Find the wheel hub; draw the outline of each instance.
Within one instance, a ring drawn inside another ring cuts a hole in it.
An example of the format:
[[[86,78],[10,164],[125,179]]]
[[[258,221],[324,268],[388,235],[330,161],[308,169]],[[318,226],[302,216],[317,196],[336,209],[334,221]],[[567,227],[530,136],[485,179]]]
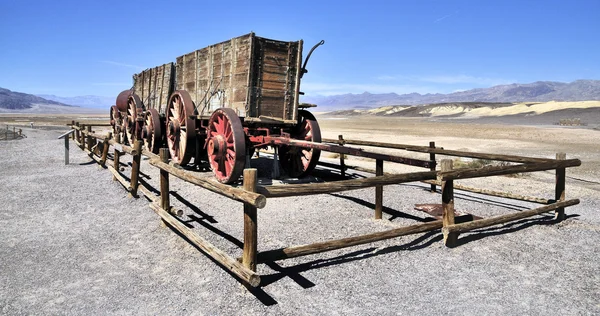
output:
[[[169,135],[178,135],[180,131],[180,125],[178,121],[175,121],[171,120],[168,127],[168,131]]]
[[[218,135],[216,136],[211,138],[209,141],[207,146],[208,154],[217,158],[221,158],[225,156],[227,146],[226,143],[225,139],[222,135]]]

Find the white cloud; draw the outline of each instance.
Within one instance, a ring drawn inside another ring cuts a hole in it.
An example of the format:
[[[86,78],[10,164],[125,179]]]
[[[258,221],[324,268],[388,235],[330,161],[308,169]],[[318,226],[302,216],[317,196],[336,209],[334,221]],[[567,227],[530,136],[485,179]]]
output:
[[[125,86],[129,86],[133,85],[131,83],[117,82],[106,82],[102,83],[91,83],[92,86]]]
[[[382,75],[375,78],[378,80],[393,80],[397,79],[397,77],[388,75]]]
[[[449,84],[468,83],[480,85],[492,85],[507,84],[513,82],[512,80],[497,78],[479,77],[464,75],[436,75],[432,76],[425,76],[415,78],[419,81],[435,83],[444,84]]]
[[[363,83],[323,83],[307,82],[301,84],[301,90],[308,94],[329,96],[330,95],[334,95],[350,93],[359,94],[364,92],[377,93],[392,93],[403,94],[416,92],[419,93],[433,93],[438,92],[438,90],[428,86],[408,85],[395,85],[385,84]]]
[[[457,14],[458,14],[459,11],[458,10],[453,13],[445,15],[433,21],[433,23],[438,23],[444,20],[445,19]]]
[[[119,62],[104,60],[103,61],[99,61],[106,64],[108,64],[123,67],[136,69],[139,70],[144,70],[145,68],[141,66],[129,64]]]

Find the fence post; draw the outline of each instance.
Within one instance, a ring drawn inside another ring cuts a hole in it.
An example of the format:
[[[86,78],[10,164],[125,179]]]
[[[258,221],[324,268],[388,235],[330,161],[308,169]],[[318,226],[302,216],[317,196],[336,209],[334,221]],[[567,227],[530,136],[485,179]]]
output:
[[[436,160],[435,153],[430,153],[430,169],[431,171],[435,171],[436,169]],[[431,185],[430,183],[430,192],[436,192],[436,184],[432,183]],[[429,145],[430,148],[435,148],[435,142],[430,142]]]
[[[555,201],[564,201],[566,197],[565,194],[566,170],[565,168],[557,168],[556,171]],[[555,209],[555,219],[561,221],[565,219],[564,207]],[[566,160],[566,153],[556,153],[556,160]]]
[[[114,146],[113,162],[113,166],[116,172],[119,172],[120,170],[120,152],[117,148],[118,145]],[[118,143],[116,144],[120,144],[121,136],[120,134],[116,134],[115,137],[115,141]],[[113,181],[117,181],[116,175],[115,177],[113,174]]]
[[[253,271],[256,271],[257,252],[257,208],[248,203],[244,203],[244,236],[243,251],[242,264],[247,268]],[[244,169],[243,174],[243,187],[245,191],[256,192],[257,178],[257,169],[253,168]]]
[[[375,219],[382,219],[383,199],[383,185],[376,185],[375,190]],[[383,176],[384,172],[383,171],[383,160],[377,159],[376,162],[376,176]]]
[[[160,186],[161,208],[169,212],[170,206],[169,180],[169,174],[167,171],[160,169]],[[168,148],[160,148],[159,154],[160,158],[163,163],[168,163],[169,152]]]
[[[16,139],[16,128],[17,127],[13,126],[13,139]]]
[[[341,176],[344,177],[346,176],[345,171],[346,170],[345,165],[345,156],[342,152],[340,155],[340,166]],[[339,145],[343,147],[344,143],[343,135],[339,135],[338,138],[339,141],[338,142]]]
[[[441,182],[442,197],[443,219],[443,227],[455,224],[454,213],[454,209],[453,180],[447,180]],[[443,229],[444,243],[447,247],[452,247],[456,246],[457,241],[458,237],[458,233],[447,232],[447,231]],[[453,168],[453,164],[452,160],[448,159],[443,159],[441,162],[441,171],[451,171]]]
[[[83,149],[81,139],[80,127],[80,123],[78,122],[76,122],[76,130],[75,130],[77,142],[79,142],[79,145],[80,149]]]
[[[105,138],[104,137],[103,145],[103,149],[100,164],[103,167],[105,167],[106,162],[110,145],[109,146],[109,141],[112,135],[113,134],[109,132]]]
[[[138,187],[139,183],[138,182],[140,165],[142,144],[141,140],[135,140],[134,143],[133,152],[132,167],[130,181],[131,179],[131,193],[130,191],[132,197],[138,197],[137,192]]]
[[[90,155],[93,155],[92,150],[92,146],[93,146],[92,142],[92,138],[91,133],[92,130],[90,125],[88,125],[87,127],[86,125],[87,131],[87,148],[90,152]]]

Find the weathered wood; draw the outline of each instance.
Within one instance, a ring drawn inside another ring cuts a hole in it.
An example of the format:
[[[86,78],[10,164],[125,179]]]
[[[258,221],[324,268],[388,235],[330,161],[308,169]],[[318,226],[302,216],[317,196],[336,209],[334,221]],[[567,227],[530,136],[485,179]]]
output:
[[[444,233],[460,233],[470,231],[475,229],[487,227],[508,222],[518,220],[548,212],[561,208],[576,205],[580,203],[579,199],[572,199],[570,200],[562,201],[551,204],[530,210],[512,213],[478,220],[459,224],[450,225],[443,228]]]
[[[307,245],[295,246],[267,251],[258,253],[258,262],[261,263],[302,256],[324,252],[373,242],[402,236],[430,231],[442,228],[442,221],[438,221],[429,222],[402,227],[380,232],[358,236],[323,242],[316,243]]]
[[[344,177],[345,177],[345,170],[346,172],[345,163],[345,156],[344,154],[340,154],[340,168],[341,176]],[[344,143],[343,135],[338,135],[338,144],[343,147]]]
[[[131,189],[130,182],[125,179],[116,169],[109,165],[107,168],[113,175],[113,179],[118,181],[127,191],[127,192],[131,192]]]
[[[496,191],[485,189],[476,188],[462,185],[455,183],[453,185],[454,189],[481,194],[506,198],[517,200],[525,201],[543,204],[548,204],[553,202],[553,200],[516,194],[507,192]],[[433,180],[427,180],[422,182],[429,184],[440,185],[441,182]]]
[[[431,171],[435,171],[436,169],[436,157],[434,152],[430,153],[430,159],[431,163],[430,168]],[[430,192],[436,192],[436,184],[432,184],[434,183],[430,184]],[[429,143],[429,148],[435,148],[435,141],[434,143],[433,141]]]
[[[259,186],[257,191],[267,197],[282,197],[308,195],[321,194],[345,191],[360,189],[380,185],[387,185],[418,181],[435,179],[437,172],[428,171],[424,172],[418,172],[401,174],[385,175],[379,177],[375,177],[328,182],[317,183],[299,184],[273,185],[269,186]]]
[[[382,219],[383,201],[383,185],[376,185],[375,188],[375,219]],[[383,160],[376,160],[376,176],[380,177],[384,175],[383,168]]]
[[[76,129],[75,127],[77,141],[78,141],[80,149],[82,149],[84,148],[83,139],[81,132],[80,122],[76,122]]]
[[[92,137],[90,136],[91,134],[91,127],[90,125],[86,125],[87,131],[86,136],[87,134],[87,149],[91,152],[93,152],[92,146],[93,148]]]
[[[108,156],[109,147],[110,147],[109,143],[109,139],[110,139],[112,134],[110,132],[106,137],[103,142],[102,154],[100,162],[100,165],[104,167],[106,165],[106,161]]]
[[[454,213],[454,203],[453,180],[447,180],[441,182],[443,215],[442,218],[443,226],[446,227],[455,224]],[[444,231],[444,244],[448,247],[455,247],[458,237],[458,233],[451,233]],[[448,159],[443,159],[441,162],[441,168],[442,172],[448,172],[452,170],[453,166],[452,160]]]
[[[556,169],[555,199],[557,201],[564,201],[566,197],[565,195],[566,175],[566,169],[563,167]],[[555,215],[556,220],[564,220],[565,216],[564,207],[556,208]],[[556,153],[556,159],[562,161],[566,160],[566,153]]]
[[[120,160],[121,152],[113,145],[114,150],[113,155],[113,165],[115,170],[119,170],[120,168]],[[116,134],[115,137],[116,143],[120,143],[121,139],[121,134]],[[113,175],[113,180],[115,181],[118,179],[114,176]],[[111,140],[109,140],[109,145],[111,142]]]
[[[278,146],[286,145],[304,148],[311,148],[331,152],[369,158],[373,159],[377,159],[414,166],[426,168],[430,169],[430,161],[399,156],[366,151],[360,148],[346,147],[339,145],[330,144],[299,140],[281,137],[271,137],[269,136],[264,138],[272,145],[280,145]]]
[[[526,172],[542,171],[547,170],[570,167],[580,166],[582,162],[578,159],[570,159],[568,160],[555,160],[544,162],[530,163],[511,166],[491,166],[474,169],[461,169],[439,173],[438,179],[445,180],[465,179],[472,178],[492,176],[514,174]]]
[[[111,127],[113,126],[109,123],[87,123],[84,125],[88,126],[95,127]]]
[[[250,285],[256,288],[260,283],[260,276],[243,265],[242,264],[207,241],[159,206],[157,203],[150,203],[150,207],[166,222],[174,229],[183,235],[193,244],[209,256],[219,263],[225,268]]]
[[[172,175],[181,179],[199,186],[237,201],[249,203],[259,208],[263,208],[266,204],[266,197],[259,193],[249,192],[242,189],[223,184],[211,179],[203,179],[192,173],[175,167],[152,158],[148,163],[160,169],[168,172]]]
[[[131,192],[130,192],[133,197],[137,197],[137,191],[139,183],[138,184],[140,166],[141,156],[141,152],[142,142],[138,140],[134,140],[134,150],[135,154],[133,156],[132,163],[131,178],[130,176],[131,182]]]
[[[162,209],[169,210],[170,208],[170,199],[169,178],[169,174],[167,171],[160,169],[160,199],[161,203],[160,204]],[[166,163],[168,162],[169,152],[167,148],[160,148],[160,156],[161,162]]]
[[[253,271],[256,271],[257,245],[257,208],[249,203],[244,203],[244,241],[242,262],[245,267]],[[255,192],[257,183],[257,169],[250,168],[248,169],[244,169],[243,174],[243,189],[250,192]]]
[[[416,152],[428,153],[432,153],[449,156],[465,157],[474,158],[513,162],[538,162],[551,161],[552,159],[539,158],[497,154],[483,153],[477,153],[465,151],[448,150],[441,148],[431,148],[427,146],[421,146],[401,144],[356,140],[352,140],[344,139],[345,143],[351,145],[361,145],[366,146],[399,149]],[[335,143],[338,141],[334,139],[326,139],[322,139],[323,142]]]

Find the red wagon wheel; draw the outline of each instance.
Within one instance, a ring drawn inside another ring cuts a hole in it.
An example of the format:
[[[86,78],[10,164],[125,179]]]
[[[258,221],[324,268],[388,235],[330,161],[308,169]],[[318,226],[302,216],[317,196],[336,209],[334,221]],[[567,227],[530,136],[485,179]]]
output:
[[[246,157],[245,147],[246,147],[244,130],[240,119],[236,113],[231,108],[221,108],[212,113],[207,128],[207,151],[210,164],[217,180],[222,183],[232,183],[238,180],[242,173],[245,165]]]
[[[280,161],[281,165],[290,177],[302,177],[310,173],[315,167],[319,159],[321,151],[317,149],[287,146],[281,146],[279,149]],[[298,110],[298,123],[290,133],[291,138],[301,140],[316,142],[321,142],[320,128],[313,114],[305,110]]]
[[[110,109],[110,123],[113,129],[113,135],[116,135],[120,133],[122,128],[122,117],[120,112],[116,106],[112,106]]]
[[[188,92],[184,90],[177,90],[170,96],[167,112],[166,125],[167,123],[167,141],[172,161],[181,165],[187,165],[194,154],[194,148],[196,133],[195,119],[189,118],[194,112],[195,107]]]
[[[147,113],[144,125],[142,129],[142,138],[144,139],[146,148],[148,150],[157,155],[161,146],[163,142],[163,130],[164,128],[161,123],[159,114],[156,109],[149,109]]]
[[[127,141],[132,145],[136,139],[141,139],[141,130],[142,124],[137,123],[137,118],[143,114],[145,108],[142,102],[138,96],[134,92],[128,99],[127,108],[126,114],[124,118],[124,123],[125,137]]]
[[[129,97],[133,95],[134,94],[133,90],[125,90],[120,93],[119,94],[116,99],[115,105],[120,112],[125,112],[127,108],[128,102]]]

